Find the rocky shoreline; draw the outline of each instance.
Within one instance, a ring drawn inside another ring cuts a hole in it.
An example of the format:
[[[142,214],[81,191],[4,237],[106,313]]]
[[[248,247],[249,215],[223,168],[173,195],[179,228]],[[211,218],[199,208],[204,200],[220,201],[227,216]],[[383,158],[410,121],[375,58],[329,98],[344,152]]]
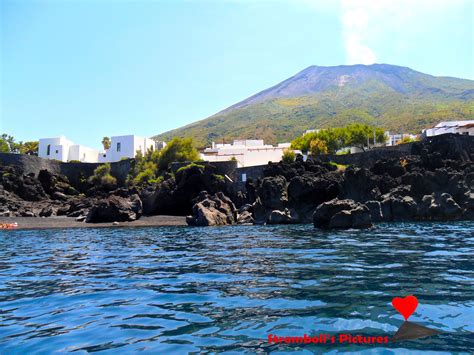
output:
[[[217,176],[215,166],[191,164],[173,174],[167,173],[162,182],[143,187],[123,186],[110,190],[99,188],[83,181],[75,186],[64,176],[43,169],[37,174],[24,174],[17,166],[0,166],[0,217],[44,217],[48,219],[64,216],[80,225],[96,225],[103,223],[142,221],[142,216],[183,216],[189,225],[203,226],[237,224],[278,224],[311,223],[318,228],[369,228],[376,222],[474,220],[474,137],[450,135],[442,135],[430,140],[413,144],[411,151],[401,158],[383,159],[377,161],[369,167],[343,166],[311,159],[304,162],[300,155],[293,163],[271,163],[264,169],[263,176],[255,181],[249,179],[243,187]]]

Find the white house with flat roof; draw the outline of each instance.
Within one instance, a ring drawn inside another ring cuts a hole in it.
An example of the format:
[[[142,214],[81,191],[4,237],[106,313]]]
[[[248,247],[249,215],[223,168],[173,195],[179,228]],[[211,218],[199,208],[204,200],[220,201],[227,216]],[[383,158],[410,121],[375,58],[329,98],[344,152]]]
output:
[[[102,159],[106,162],[115,162],[125,158],[134,158],[139,150],[144,154],[150,149],[155,150],[155,142],[154,140],[133,135],[125,135],[123,136],[115,136],[111,137],[111,144],[110,149],[106,150],[102,155]]]
[[[155,143],[152,139],[131,135],[115,136],[111,137],[111,145],[109,150],[102,151],[76,144],[68,140],[63,136],[52,138],[45,138],[39,139],[39,147],[38,156],[43,158],[59,160],[63,162],[74,161],[97,163],[114,162],[129,158],[134,158],[138,150],[143,154],[149,149],[155,149]],[[166,145],[163,141],[160,146]]]
[[[244,167],[262,165],[266,164],[269,162],[277,162],[281,161],[284,151],[290,148],[290,143],[281,143],[276,146],[270,145],[265,145],[263,140],[234,140],[232,144],[218,144],[212,143],[211,147],[205,149],[201,154],[201,158],[206,161],[212,162],[236,160],[238,167]]]
[[[450,133],[468,135],[474,135],[474,120],[465,120],[461,121],[444,121],[439,123],[433,127],[428,129],[423,130],[423,137],[430,137],[443,134]]]
[[[63,136],[58,137],[39,139],[38,156],[44,158],[48,159],[52,159],[64,162],[71,160],[69,153],[70,147],[74,145],[74,143],[68,140]]]

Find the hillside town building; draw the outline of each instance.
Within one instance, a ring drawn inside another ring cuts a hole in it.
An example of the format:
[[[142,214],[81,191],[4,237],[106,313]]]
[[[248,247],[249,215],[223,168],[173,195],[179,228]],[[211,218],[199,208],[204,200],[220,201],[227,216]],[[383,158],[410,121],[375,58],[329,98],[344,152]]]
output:
[[[236,160],[238,167],[247,167],[251,166],[264,165],[270,162],[277,162],[281,161],[284,151],[290,148],[290,143],[281,143],[276,146],[264,144],[264,140],[234,140],[232,144],[220,144],[212,143],[211,147],[205,149],[201,154],[201,158],[206,161],[212,162]]]
[[[111,145],[109,149],[101,151],[74,143],[63,136],[51,138],[45,138],[39,139],[39,143],[38,156],[47,159],[54,159],[63,162],[75,161],[95,163],[100,162],[114,162],[129,158],[134,158],[138,150],[143,153],[150,149],[156,149],[156,144],[154,140],[133,135],[126,135],[122,136],[115,136],[111,137]],[[159,142],[161,148],[167,144],[163,142]]]
[[[444,121],[439,123],[433,127],[423,130],[423,137],[425,138],[443,134],[450,133],[466,135],[474,135],[474,120],[465,120],[461,121]]]

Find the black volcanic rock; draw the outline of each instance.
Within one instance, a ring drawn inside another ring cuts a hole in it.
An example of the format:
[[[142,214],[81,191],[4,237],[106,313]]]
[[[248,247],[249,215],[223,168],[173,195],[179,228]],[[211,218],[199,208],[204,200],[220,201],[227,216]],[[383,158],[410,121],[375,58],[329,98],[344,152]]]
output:
[[[342,200],[334,199],[320,205],[315,211],[313,217],[313,223],[315,227],[327,229],[328,228],[338,228],[343,229],[354,228],[363,229],[372,227],[370,211],[366,206],[352,200],[346,199]]]
[[[115,195],[110,195],[108,198],[97,200],[87,214],[86,223],[110,222],[133,221],[139,218],[142,213],[142,205],[141,201],[137,195],[133,195],[128,198]]]
[[[188,225],[195,226],[213,226],[233,224],[237,222],[237,211],[232,201],[221,192],[219,192],[213,195],[208,194],[206,191],[202,191],[196,199],[195,198],[191,216],[187,216],[186,221]]]

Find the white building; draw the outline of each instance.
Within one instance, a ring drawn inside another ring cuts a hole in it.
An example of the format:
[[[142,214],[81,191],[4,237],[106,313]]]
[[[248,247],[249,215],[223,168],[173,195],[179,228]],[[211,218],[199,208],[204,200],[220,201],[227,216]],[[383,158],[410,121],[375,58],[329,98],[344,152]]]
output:
[[[69,153],[70,147],[74,145],[71,141],[67,140],[64,136],[59,136],[61,137],[39,139],[38,156],[43,158],[52,159],[64,162],[74,159],[69,158]]]
[[[144,154],[150,149],[155,149],[155,143],[152,139],[140,137],[133,135],[126,135],[124,136],[115,136],[111,137],[111,144],[110,148],[104,152],[100,153],[99,158],[99,162],[114,162],[119,161],[126,158],[134,158],[139,150]]]
[[[148,149],[155,149],[155,142],[149,138],[145,138],[132,135],[118,136],[111,137],[111,148],[105,151],[99,151],[95,149],[80,145],[75,144],[62,136],[54,138],[45,138],[39,139],[39,147],[38,156],[47,159],[55,159],[64,162],[72,161],[89,162],[93,163],[100,162],[114,162],[129,158],[134,158],[138,150],[144,154]]]
[[[447,121],[441,122],[431,128],[423,130],[423,137],[430,137],[443,134],[450,133],[468,135],[474,135],[474,120],[465,120],[463,121]]]
[[[234,140],[233,144],[216,144],[213,142],[211,147],[204,150],[201,154],[201,158],[206,161],[213,162],[224,161],[228,161],[233,159],[237,160],[238,167],[246,167],[251,166],[264,165],[271,161],[272,162],[277,162],[281,161],[284,151],[290,148],[290,143],[282,143],[275,146],[269,145],[265,145],[263,140]]]

